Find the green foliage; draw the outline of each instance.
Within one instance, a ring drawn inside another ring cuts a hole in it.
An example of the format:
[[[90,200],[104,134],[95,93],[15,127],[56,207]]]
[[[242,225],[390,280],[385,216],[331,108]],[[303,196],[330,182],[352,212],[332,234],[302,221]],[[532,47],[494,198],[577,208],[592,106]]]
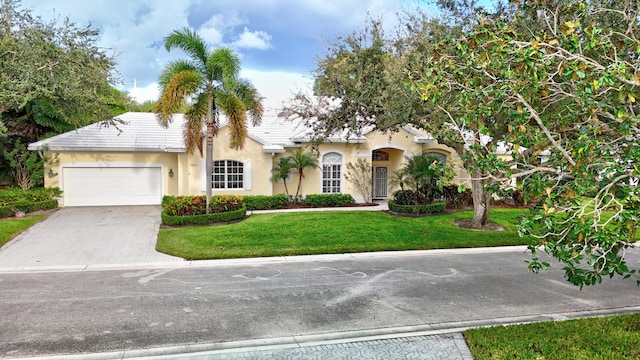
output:
[[[390,210],[397,213],[414,214],[431,214],[442,213],[445,211],[447,203],[445,202],[440,202],[428,204],[410,205],[403,205],[391,200],[388,203],[388,205]]]
[[[259,195],[245,196],[242,197],[243,201],[246,206],[247,210],[257,210],[278,209],[285,208],[288,203],[288,196],[281,194],[266,196]]]
[[[208,212],[206,205],[206,200],[204,196],[164,196],[162,203],[164,213],[169,216],[192,216],[210,213],[221,213],[235,211],[245,206],[244,205],[242,197],[230,195],[220,195],[218,196],[212,197]]]
[[[362,158],[358,158],[355,164],[350,162],[346,164],[347,169],[345,175],[345,179],[353,184],[358,193],[362,196],[364,203],[371,203],[373,190],[372,169],[370,162]]]
[[[275,182],[282,181],[284,185],[285,189],[285,194],[288,199],[289,195],[287,184],[287,180],[291,173],[294,168],[293,162],[290,156],[285,157],[280,157],[273,167],[272,172],[272,181]]]
[[[9,188],[5,189],[0,189],[0,205],[5,205],[21,201],[38,202],[49,200],[55,197],[59,197],[62,193],[59,188],[35,188],[27,190],[16,188]]]
[[[53,198],[61,195],[61,191],[57,188],[38,188],[26,190],[15,188],[9,188],[7,189],[0,189],[0,218],[13,216],[16,212],[21,211],[27,213],[42,210],[48,210],[58,207],[58,201]]]
[[[572,0],[552,3],[540,0],[526,2],[512,8],[508,17],[486,16],[461,36],[454,36],[438,44],[427,66],[408,70],[409,84],[426,100],[441,109],[449,126],[433,125],[434,134],[444,141],[471,134],[475,137],[461,153],[466,169],[478,180],[471,189],[483,187],[489,192],[495,191],[493,185],[505,184],[517,177],[525,194],[539,200],[520,225],[520,234],[537,236],[539,244],[529,247],[533,255],[528,267],[535,272],[549,266],[537,258],[536,251],[544,251],[563,262],[566,279],[579,287],[600,283],[604,277],[620,276],[625,277],[637,276],[637,271],[624,260],[625,249],[634,245],[634,234],[640,223],[640,202],[632,179],[640,177],[640,136],[640,111],[636,97],[640,87],[638,47],[640,32],[637,21],[640,10],[633,1],[587,2]],[[499,142],[511,152],[513,159],[506,161],[492,155]],[[490,135],[491,141],[485,142],[478,134]],[[605,219],[605,213],[615,214]]]
[[[442,199],[446,202],[448,207],[457,209],[466,207],[472,204],[472,197],[470,189],[461,189],[457,186],[453,185],[449,185],[447,186],[443,186],[442,191]]]
[[[14,149],[10,151],[4,151],[3,154],[4,159],[8,162],[10,168],[14,183],[22,189],[27,190],[37,186],[44,186],[44,169],[47,158],[40,153],[28,151],[25,145],[18,140],[15,144]]]
[[[53,209],[58,207],[58,201],[55,199],[51,199],[49,200],[39,201],[35,202],[23,200],[10,204],[5,205],[0,207],[0,217],[9,217],[14,216],[16,212],[21,212],[28,213],[41,210],[48,210]]]
[[[229,146],[235,149],[243,149],[247,133],[247,114],[254,126],[261,122],[263,110],[262,98],[250,82],[239,77],[240,63],[238,55],[229,48],[210,49],[200,35],[188,28],[173,31],[165,37],[165,50],[180,49],[188,55],[188,59],[170,62],[162,72],[159,79],[161,94],[154,110],[163,124],[168,125],[172,120],[172,115],[183,110],[187,121],[183,134],[188,154],[198,149],[202,155],[203,140],[206,140],[205,159],[206,163],[206,178],[211,179],[213,171],[213,140],[220,128],[219,113],[224,113],[228,121],[227,125],[230,131]],[[210,204],[212,193],[211,183],[206,185],[206,203]],[[202,138],[202,128],[206,123],[206,139]]]
[[[166,210],[161,213],[162,224],[170,226],[193,225],[207,225],[217,223],[221,223],[234,221],[243,219],[246,215],[246,207],[242,206],[240,208],[224,212],[194,215],[177,216],[169,215]]]
[[[299,199],[302,180],[304,177],[304,169],[309,168],[314,169],[319,167],[317,157],[312,154],[308,152],[304,152],[302,148],[299,148],[289,156],[290,161],[293,168],[298,174],[298,184],[295,196],[294,197],[295,200]]]
[[[75,127],[99,119],[106,119],[112,117],[107,89],[115,63],[114,59],[106,54],[105,50],[97,46],[99,31],[88,27],[79,27],[67,19],[62,23],[44,21],[27,10],[19,8],[20,2],[16,0],[8,0],[0,4],[0,82],[0,112],[2,119],[9,131],[33,138],[37,132],[39,137],[48,131],[71,125]],[[33,133],[33,127],[44,127]],[[50,126],[42,125],[48,122]]]
[[[308,194],[305,198],[303,202],[305,205],[310,205],[314,207],[338,207],[348,205],[355,203],[355,201],[350,194]]]
[[[587,359],[591,360],[624,359],[637,359],[640,354],[640,334],[639,330],[640,318],[640,313],[587,319],[582,319],[473,329],[467,330],[464,334],[474,359],[478,360],[501,359]]]

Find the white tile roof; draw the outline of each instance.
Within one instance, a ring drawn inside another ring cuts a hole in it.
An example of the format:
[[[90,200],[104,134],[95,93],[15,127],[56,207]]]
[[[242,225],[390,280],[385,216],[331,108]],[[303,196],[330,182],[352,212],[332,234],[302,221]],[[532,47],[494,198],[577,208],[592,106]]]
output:
[[[125,151],[148,152],[185,152],[185,146],[182,137],[182,130],[185,118],[180,114],[173,115],[172,123],[166,128],[159,123],[154,113],[144,113],[128,112],[115,118],[124,123],[106,126],[98,123],[93,124],[33,143],[29,145],[29,150],[39,150],[45,148],[52,151]]]
[[[111,151],[134,152],[185,152],[186,148],[182,136],[183,125],[185,121],[183,114],[175,114],[169,127],[165,128],[158,122],[155,113],[147,113],[129,112],[116,117],[124,123],[113,126],[105,126],[97,123],[30,144],[28,149],[33,150],[47,149],[53,151]],[[252,139],[263,145],[263,151],[268,153],[283,152],[289,147],[297,147],[302,142],[309,142],[312,137],[311,130],[304,125],[300,120],[293,121],[280,118],[275,109],[265,109],[261,124],[257,126],[248,126],[248,136]],[[412,128],[404,128],[414,135],[417,141],[423,141],[431,138]],[[346,134],[325,139],[328,142],[347,142]],[[364,137],[351,136],[348,142],[364,142]],[[221,115],[221,127],[225,126],[227,122],[225,117]],[[363,134],[369,133],[373,129],[367,129]]]

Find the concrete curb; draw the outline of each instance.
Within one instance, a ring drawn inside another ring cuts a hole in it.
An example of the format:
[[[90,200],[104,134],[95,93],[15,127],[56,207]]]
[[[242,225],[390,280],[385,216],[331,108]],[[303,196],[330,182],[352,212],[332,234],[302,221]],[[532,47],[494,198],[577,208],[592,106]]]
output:
[[[326,262],[363,259],[379,259],[403,256],[408,257],[475,254],[509,252],[523,252],[527,251],[527,246],[509,246],[503,247],[466,248],[423,250],[353,253],[317,255],[286,256],[259,258],[224,259],[218,260],[200,260],[190,261],[184,260],[164,262],[119,264],[86,264],[59,266],[41,266],[14,268],[0,267],[0,273],[25,273],[103,271],[113,270],[187,268],[202,268],[226,266],[276,264],[311,262]]]
[[[143,359],[148,360],[157,359],[170,359],[188,354],[194,356],[203,356],[217,354],[233,354],[256,351],[297,348],[325,345],[338,344],[420,336],[453,334],[453,339],[465,358],[473,359],[461,333],[472,328],[531,323],[547,321],[558,321],[582,318],[597,317],[636,312],[640,312],[640,306],[547,314],[542,314],[518,317],[510,317],[491,319],[481,319],[469,321],[422,325],[387,328],[297,336],[236,341],[219,343],[179,345],[156,348],[129,350],[91,354],[65,355],[40,357],[14,358],[16,359],[45,360],[68,360]]]

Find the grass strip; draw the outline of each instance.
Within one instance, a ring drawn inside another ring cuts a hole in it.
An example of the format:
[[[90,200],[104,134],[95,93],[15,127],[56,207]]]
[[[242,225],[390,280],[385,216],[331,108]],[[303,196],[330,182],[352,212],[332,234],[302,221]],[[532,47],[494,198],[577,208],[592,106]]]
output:
[[[624,315],[563,321],[473,329],[465,332],[465,337],[475,360],[504,359],[528,359],[561,360],[570,359],[577,360],[640,359],[640,313]]]
[[[531,239],[518,237],[516,227],[523,209],[496,209],[491,211],[491,220],[505,227],[505,231],[474,231],[460,228],[452,223],[456,220],[473,218],[473,211],[467,211],[417,218],[398,217],[382,212],[354,211],[344,212],[330,212],[273,213],[254,215],[239,223],[232,224],[160,230],[157,245],[158,251],[191,260],[320,254],[402,250],[423,250],[428,249],[518,245],[527,244]]]
[[[44,215],[37,215],[19,219],[6,219],[0,220],[0,248],[16,236],[25,230],[30,227],[44,218]]]

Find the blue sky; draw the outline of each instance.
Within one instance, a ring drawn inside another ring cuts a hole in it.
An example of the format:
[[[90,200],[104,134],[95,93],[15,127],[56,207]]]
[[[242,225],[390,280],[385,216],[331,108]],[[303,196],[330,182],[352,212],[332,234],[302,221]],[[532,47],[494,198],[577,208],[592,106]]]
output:
[[[77,24],[84,26],[90,24],[101,31],[100,45],[116,56],[118,73],[122,81],[121,88],[128,91],[139,101],[158,98],[156,78],[170,60],[185,56],[176,50],[169,53],[163,48],[163,39],[171,30],[187,26],[197,31],[207,40],[212,40],[215,46],[224,45],[235,49],[242,57],[243,77],[250,79],[266,99],[266,106],[277,107],[294,92],[308,88],[311,82],[311,71],[315,66],[317,58],[323,55],[328,41],[332,41],[337,35],[350,33],[363,27],[368,14],[372,17],[383,17],[386,26],[393,27],[396,13],[404,8],[416,6],[417,0],[169,0],[22,0],[22,5],[45,19],[68,17]],[[426,3],[420,2],[420,7],[433,8]]]

